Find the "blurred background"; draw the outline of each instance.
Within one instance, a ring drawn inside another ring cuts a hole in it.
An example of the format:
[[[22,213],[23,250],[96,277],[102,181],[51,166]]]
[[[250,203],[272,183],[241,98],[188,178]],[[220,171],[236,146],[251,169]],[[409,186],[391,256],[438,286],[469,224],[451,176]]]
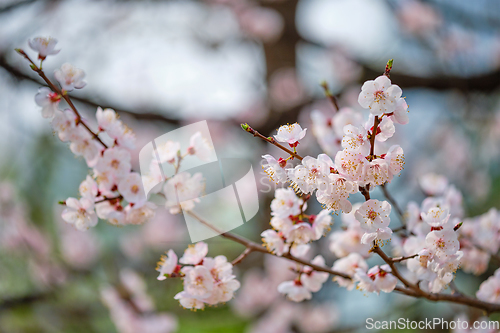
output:
[[[409,107],[410,123],[404,127],[397,125],[394,140],[405,149],[406,169],[388,187],[403,208],[411,199],[419,203],[424,197],[417,185],[418,177],[430,171],[444,175],[463,192],[466,216],[475,216],[500,205],[500,2],[494,0],[292,0],[64,1],[0,0],[0,235],[0,332],[361,332],[368,316],[380,320],[442,317],[451,320],[459,312],[476,319],[482,313],[462,307],[411,299],[400,295],[365,295],[358,291],[346,292],[331,281],[310,301],[293,305],[276,292],[276,286],[289,277],[288,262],[254,253],[237,266],[237,277],[244,284],[229,304],[195,313],[182,309],[172,297],[182,289],[180,281],[156,281],[155,263],[163,252],[173,247],[179,256],[190,242],[183,219],[158,209],[155,219],[142,226],[114,227],[103,222],[88,232],[79,232],[62,222],[57,202],[78,194],[78,186],[88,173],[84,160],[74,158],[67,145],[59,141],[33,100],[41,81],[13,48],[29,50],[26,40],[40,36],[56,37],[61,53],[44,61],[44,70],[50,76],[65,61],[85,70],[87,86],[70,94],[84,117],[93,125],[97,106],[114,108],[138,136],[137,151],[156,137],[185,124],[208,119],[214,145],[229,157],[248,158],[260,172],[260,156],[267,153],[282,157],[278,151],[240,130],[239,123],[246,122],[265,135],[272,135],[280,125],[298,121],[309,133],[298,148],[299,154],[316,156],[322,151],[312,133],[310,113],[316,109],[331,117],[335,112],[319,83],[325,80],[343,108],[349,106],[367,116],[356,103],[362,82],[382,74],[388,59],[394,59],[391,81],[401,87]],[[260,173],[261,209],[258,216],[234,231],[257,241],[261,231],[268,228],[271,193],[264,175]],[[472,296],[483,279],[492,274],[498,264],[492,261],[491,266],[481,277],[459,272],[455,284]],[[231,260],[241,252],[241,246],[216,238],[209,240],[210,256],[224,254]],[[330,265],[335,258],[325,239],[316,246]],[[363,200],[360,194],[354,195],[353,202]],[[132,323],[143,321],[140,331]]]

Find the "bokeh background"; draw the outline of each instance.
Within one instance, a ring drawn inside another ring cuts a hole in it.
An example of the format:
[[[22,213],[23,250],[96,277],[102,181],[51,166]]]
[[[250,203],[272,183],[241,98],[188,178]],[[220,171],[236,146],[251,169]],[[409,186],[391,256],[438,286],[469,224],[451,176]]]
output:
[[[78,186],[88,172],[83,160],[74,158],[67,146],[54,136],[49,123],[41,116],[33,98],[42,82],[13,48],[28,49],[27,40],[39,36],[57,37],[62,52],[46,60],[43,67],[49,75],[65,61],[86,70],[88,86],[72,94],[81,113],[92,123],[97,105],[117,110],[122,120],[137,133],[138,150],[152,139],[182,125],[208,119],[214,145],[230,157],[246,158],[254,163],[254,170],[260,170],[260,156],[269,152],[279,157],[279,152],[240,130],[239,123],[246,122],[265,135],[271,135],[282,124],[297,122],[311,129],[310,111],[317,109],[332,116],[334,111],[319,84],[325,79],[341,105],[359,109],[356,101],[362,83],[381,74],[388,59],[394,59],[391,81],[401,86],[409,106],[410,124],[396,127],[396,139],[405,150],[406,170],[388,187],[402,207],[410,200],[421,201],[424,197],[417,185],[418,177],[428,172],[443,174],[463,192],[466,215],[475,216],[500,205],[500,2],[494,0],[291,0],[66,1],[0,0],[0,332],[133,332],[105,301],[111,287],[130,303],[131,293],[143,303],[143,315],[160,314],[163,324],[147,332],[364,332],[365,319],[388,320],[402,317],[413,319],[440,317],[450,320],[463,311],[472,319],[482,314],[460,306],[416,300],[397,295],[366,296],[357,291],[346,292],[330,281],[311,301],[293,305],[276,292],[276,285],[287,279],[288,271],[285,261],[253,254],[236,267],[243,286],[229,304],[195,313],[182,309],[172,297],[182,289],[179,281],[156,281],[155,263],[163,252],[173,247],[179,254],[190,242],[183,219],[158,209],[157,218],[143,226],[114,227],[103,222],[88,232],[78,232],[61,221],[58,201],[77,195]],[[258,241],[260,232],[268,227],[271,195],[263,175],[259,174],[261,209],[257,217],[234,231]],[[482,280],[496,269],[499,263],[492,260],[490,269],[480,278],[458,272],[456,285],[472,296]],[[210,256],[225,254],[230,260],[240,254],[241,246],[216,238],[209,240]],[[311,130],[299,149],[300,154],[314,156],[321,152]],[[332,263],[334,259],[326,239],[315,247]],[[361,201],[359,193],[352,200]]]

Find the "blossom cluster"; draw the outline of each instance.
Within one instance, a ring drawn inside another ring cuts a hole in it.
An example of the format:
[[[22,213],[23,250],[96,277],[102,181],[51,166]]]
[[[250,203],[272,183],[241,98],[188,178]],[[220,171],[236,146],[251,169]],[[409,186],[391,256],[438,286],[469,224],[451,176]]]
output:
[[[402,239],[400,252],[407,256],[418,255],[405,261],[408,269],[415,279],[422,280],[421,286],[432,292],[437,293],[452,281],[455,272],[463,261],[463,253],[460,249],[459,234],[457,230],[462,225],[460,221],[463,216],[462,199],[461,193],[454,186],[448,186],[446,179],[441,176],[430,174],[426,174],[420,178],[420,184],[424,193],[432,194],[423,201],[420,207],[414,202],[408,203],[407,226],[409,236]]]
[[[288,188],[276,189],[275,197],[271,203],[272,217],[270,224],[274,229],[268,229],[261,233],[264,244],[269,250],[280,256],[290,251],[291,253],[299,256],[307,251],[309,242],[320,239],[329,230],[332,223],[331,210],[322,210],[318,215],[308,215],[304,213],[307,206],[303,199],[299,198],[292,189]]]
[[[184,308],[196,310],[204,308],[206,304],[213,305],[226,302],[232,299],[235,291],[239,289],[240,283],[235,278],[232,271],[233,266],[224,255],[220,255],[213,258],[205,256],[208,254],[208,245],[203,242],[199,242],[194,245],[187,248],[184,252],[183,256],[178,260],[177,256],[173,250],[169,250],[167,254],[160,259],[157,269],[160,273],[158,280],[164,280],[167,278],[179,277],[183,279],[184,290],[178,293],[175,297]]]
[[[306,156],[293,168],[287,167],[286,160],[274,158],[270,155],[264,155],[266,162],[263,167],[272,180],[278,183],[290,182],[291,186],[300,194],[311,194],[316,190],[316,198],[324,207],[335,211],[340,210],[347,214],[351,211],[352,206],[348,199],[350,195],[358,192],[360,187],[370,190],[391,181],[403,169],[404,161],[404,156],[402,148],[396,145],[383,149],[375,146],[374,141],[384,142],[395,134],[394,122],[404,124],[408,122],[406,101],[401,96],[401,89],[395,85],[391,85],[390,79],[384,75],[373,81],[369,81],[364,84],[359,99],[360,105],[371,109],[371,115],[364,124],[361,116],[348,109],[342,109],[331,119],[327,121],[318,110],[312,113],[314,132],[322,146],[335,147],[334,142],[338,141],[343,149],[329,152],[335,155],[334,160],[325,154],[321,154],[316,157]],[[299,124],[281,126],[274,138],[279,142],[288,143],[291,147],[295,148],[306,133]]]

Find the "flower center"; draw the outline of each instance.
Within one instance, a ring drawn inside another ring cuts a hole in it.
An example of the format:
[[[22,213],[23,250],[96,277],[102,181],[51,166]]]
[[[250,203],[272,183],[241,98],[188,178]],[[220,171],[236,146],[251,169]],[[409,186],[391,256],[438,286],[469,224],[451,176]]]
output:
[[[370,210],[367,214],[368,219],[372,220],[372,221],[376,219],[379,214],[379,213],[373,210]]]

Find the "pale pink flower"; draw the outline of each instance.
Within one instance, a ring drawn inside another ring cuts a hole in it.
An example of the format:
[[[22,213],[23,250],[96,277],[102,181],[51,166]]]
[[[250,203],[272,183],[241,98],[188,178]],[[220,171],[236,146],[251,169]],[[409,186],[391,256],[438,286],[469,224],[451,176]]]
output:
[[[328,176],[330,173],[330,168],[326,162],[320,158],[316,159],[310,156],[306,156],[299,165],[292,169],[288,169],[288,177],[292,183],[292,185],[296,191],[299,191],[305,194],[312,192],[319,187],[323,188],[327,187]]]
[[[432,227],[441,227],[447,223],[450,217],[449,211],[447,208],[443,208],[435,206],[437,207],[435,207],[430,208],[427,212],[427,213],[422,212],[421,215],[422,220],[427,223]]]
[[[401,98],[402,92],[401,88],[396,85],[392,85],[390,80],[387,76],[383,75],[373,80],[366,81],[363,85],[360,93],[358,99],[359,104],[364,108],[369,108],[371,113],[379,116],[385,113],[391,113],[395,111],[398,99]]]
[[[388,163],[389,169],[388,167],[390,177],[389,178],[389,182],[391,181],[393,177],[399,175],[399,174],[404,167],[404,155],[403,150],[400,146],[396,145],[392,145],[384,158]]]
[[[336,169],[339,173],[347,179],[354,182],[357,181],[363,181],[363,175],[364,167],[368,162],[363,154],[345,150],[342,150],[337,153],[335,157],[335,163]]]
[[[388,117],[384,117],[380,122],[377,128],[376,136],[376,140],[380,142],[385,142],[388,138],[392,137],[395,132],[395,127],[392,120]],[[371,133],[373,132],[374,118],[375,116],[371,113],[368,120],[365,124],[365,129]]]
[[[377,239],[383,240],[391,238],[392,230],[388,226],[390,222],[391,205],[386,201],[379,201],[374,199],[370,199],[362,204],[360,208],[355,213],[356,219],[361,223],[361,227],[366,231],[362,239],[362,243],[367,244]]]
[[[180,305],[184,308],[187,309],[204,309],[205,305],[205,303],[199,299],[195,298],[185,291],[181,291],[183,292],[180,292],[174,296],[174,299],[179,300]]]
[[[96,116],[98,124],[100,130],[108,131],[116,127],[116,126],[120,126],[121,121],[118,118],[118,116],[114,110],[109,108],[102,109],[101,107],[98,107],[96,112]]]
[[[342,141],[342,148],[347,149],[345,150],[356,152],[364,155],[368,155],[370,151],[370,143],[367,137],[367,131],[362,127],[356,127],[352,125],[346,125],[344,128],[344,134]]]
[[[151,202],[145,200],[135,204],[130,204],[125,208],[126,218],[125,220],[126,224],[140,225],[145,223],[154,217],[155,213],[156,205]]]
[[[83,231],[95,226],[98,221],[96,214],[94,210],[94,202],[86,198],[82,198],[78,200],[74,198],[68,198],[66,201],[66,208],[62,214],[62,218],[68,223],[72,224],[79,230]]]
[[[197,173],[192,176],[185,171],[174,176],[167,181],[164,187],[164,192],[167,200],[165,204],[171,214],[176,214],[181,212],[181,210],[192,210],[195,206],[195,202],[199,202],[199,198],[204,190],[204,181],[202,173]]]
[[[95,180],[89,175],[88,174],[86,178],[79,186],[79,192],[81,196],[89,199],[93,201],[96,197],[98,193],[98,186]]]
[[[184,290],[189,294],[195,297],[200,298],[209,297],[214,287],[215,282],[209,269],[201,265],[199,265],[194,267],[186,266],[182,269],[182,272],[185,273],[184,284]]]
[[[325,210],[327,209],[323,210],[322,210],[319,214],[315,216],[314,220],[312,223],[312,228],[314,232],[315,236],[314,235],[314,240],[318,240],[319,239],[326,234],[330,230],[333,223],[331,214],[331,210]]]
[[[356,253],[350,253],[349,255],[343,258],[336,260],[332,268],[335,271],[347,274],[348,275],[353,277],[357,269],[360,269],[364,271],[368,270],[368,265],[360,254]],[[340,286],[344,287],[348,290],[352,290],[354,287],[354,281],[351,279],[346,279],[339,276],[334,276],[333,280],[337,282]]]
[[[300,302],[306,299],[311,299],[312,295],[310,291],[298,280],[292,281],[286,281],[281,283],[278,287],[278,292],[286,295],[289,300],[296,302]]]
[[[202,136],[201,132],[196,132],[190,139],[190,145],[187,150],[189,154],[194,155],[203,161],[209,161],[212,154],[214,150],[210,143],[206,138]]]
[[[136,204],[146,200],[143,187],[141,176],[137,173],[133,172],[124,177],[118,184],[118,190],[127,202]]]
[[[110,171],[115,178],[121,178],[125,176],[130,173],[131,165],[130,163],[131,159],[130,153],[127,150],[119,148],[109,148],[104,151],[103,155],[99,159],[95,168],[100,172],[106,172]]]
[[[479,289],[476,293],[476,297],[481,300],[487,302],[498,304],[500,304],[500,269],[497,269],[494,275],[490,277],[480,285]]]
[[[78,127],[79,131],[77,132],[78,134],[73,136],[71,140],[70,149],[75,155],[84,157],[88,166],[91,167],[97,166],[96,165],[100,156],[101,148],[102,147],[98,141],[94,140],[91,134]]]
[[[27,41],[31,49],[37,52],[38,52],[38,59],[44,60],[48,55],[54,55],[60,52],[60,50],[55,50],[55,47],[58,41],[54,38],[50,37],[46,38],[47,37],[37,37]]]
[[[167,162],[171,164],[173,164],[174,163],[179,151],[180,151],[180,143],[178,142],[170,141],[170,140],[158,145],[157,146],[156,151],[157,152],[153,151],[153,157],[156,158],[156,152],[158,153],[159,161],[160,163],[164,163]]]
[[[394,123],[397,123],[403,125],[407,124],[409,121],[408,110],[408,106],[405,99],[403,98],[399,98],[401,99],[398,99],[396,104],[396,108],[390,118]]]
[[[288,143],[292,147],[298,146],[298,141],[305,137],[307,129],[302,130],[301,126],[297,123],[289,125],[282,125],[278,130],[278,134],[273,136],[278,142]]]
[[[348,180],[343,176],[331,172],[328,176],[328,181],[325,189],[325,186],[321,186],[316,193],[317,201],[327,208],[335,211],[340,210],[345,213],[350,213],[352,206],[348,199],[349,195],[358,192],[358,186],[354,183]]]
[[[345,126],[350,125],[357,127],[362,126],[363,121],[363,117],[361,113],[352,109],[348,107],[342,107],[333,117],[331,121],[334,131],[338,137],[342,137],[344,134],[344,130]]]
[[[390,179],[389,166],[386,160],[379,158],[375,158],[371,162],[365,163],[364,167],[364,171],[363,182],[366,184],[371,184],[372,188],[378,185],[382,185]]]
[[[279,233],[274,230],[269,229],[262,232],[261,235],[264,246],[270,251],[276,255],[281,256],[289,251],[289,244],[285,243],[284,239]]]
[[[186,264],[195,265],[200,263],[206,256],[208,252],[208,245],[203,242],[199,242],[194,245],[190,245],[185,251],[183,256],[180,258],[179,262],[182,264]]]
[[[329,273],[325,272],[316,271],[312,269],[312,268],[308,266],[304,266],[303,272],[300,276],[300,281],[306,288],[312,292],[318,292],[321,288],[323,284],[329,278]],[[326,268],[325,259],[321,255],[317,255],[310,263]]]
[[[54,75],[56,79],[60,84],[62,89],[67,91],[71,91],[74,89],[80,89],[85,87],[86,83],[83,79],[85,75],[84,71],[75,67],[68,63],[64,63],[60,69],[55,70]]]
[[[419,183],[423,191],[428,195],[432,195],[437,196],[443,194],[446,189],[448,185],[448,181],[446,177],[437,174],[431,173],[427,173],[419,178]]]
[[[426,237],[425,241],[426,247],[430,249],[434,254],[437,257],[442,261],[446,261],[459,250],[460,246],[458,241],[456,232],[452,229],[443,229],[441,230],[431,231]]]
[[[296,224],[289,230],[285,236],[288,243],[292,243],[292,242],[296,245],[306,244],[313,240],[315,236],[315,233],[310,223],[305,222],[301,222]]]
[[[292,189],[288,188],[280,188],[275,190],[275,198],[271,202],[271,215],[274,216],[285,218],[289,217],[290,215],[294,216],[301,213],[301,205],[303,204],[303,200],[298,197]]]
[[[42,118],[52,118],[58,110],[58,106],[61,99],[61,96],[46,87],[40,87],[38,92],[35,96],[35,101],[38,106],[42,107]]]
[[[267,175],[269,176],[270,180],[276,183],[285,183],[288,179],[286,170],[285,169],[287,162],[280,158],[280,163],[272,156],[267,154],[262,156],[266,161],[267,163],[262,165],[262,168]]]
[[[65,142],[70,140],[75,137],[77,132],[78,132],[77,127],[77,118],[73,111],[69,109],[65,109],[64,111],[56,111],[53,119],[51,124],[52,124],[53,129],[57,132],[59,137],[61,141]]]

